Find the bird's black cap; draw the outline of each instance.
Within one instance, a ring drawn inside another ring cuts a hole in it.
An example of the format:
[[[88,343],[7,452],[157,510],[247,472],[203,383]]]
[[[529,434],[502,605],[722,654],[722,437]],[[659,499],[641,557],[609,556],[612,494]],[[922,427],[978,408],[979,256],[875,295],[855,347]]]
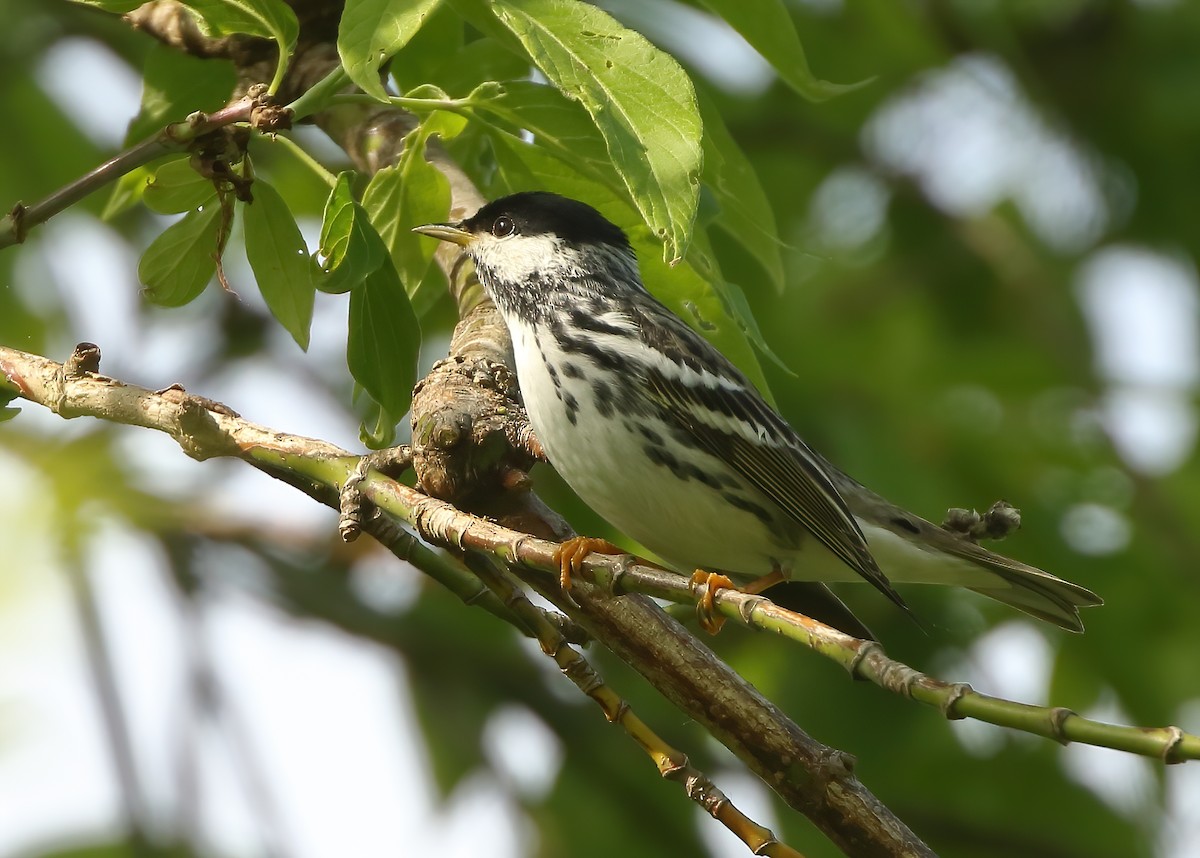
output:
[[[500,198],[485,205],[474,215],[461,223],[461,227],[472,232],[490,231],[496,220],[503,216],[511,219],[518,234],[531,235],[553,234],[572,244],[579,245],[601,243],[628,250],[630,246],[625,233],[592,207],[582,202],[545,191],[527,191]]]

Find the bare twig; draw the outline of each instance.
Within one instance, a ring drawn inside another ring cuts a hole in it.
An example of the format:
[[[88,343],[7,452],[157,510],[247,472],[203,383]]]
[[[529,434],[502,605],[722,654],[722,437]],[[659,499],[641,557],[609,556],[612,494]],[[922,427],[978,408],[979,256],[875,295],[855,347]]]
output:
[[[68,575],[92,679],[120,790],[129,843],[134,856],[149,856],[152,852],[145,827],[145,809],[129,727],[120,695],[99,609],[88,573],[77,551],[72,551],[68,564]]]
[[[273,111],[264,86],[211,114],[193,113],[184,121],[168,125],[156,135],[129,148],[38,202],[27,206],[19,202],[0,220],[0,249],[23,242],[31,228],[41,224],[92,193],[137,168],[167,154],[185,151],[207,135],[237,123],[252,122],[264,130],[276,130],[287,127],[287,117]]]

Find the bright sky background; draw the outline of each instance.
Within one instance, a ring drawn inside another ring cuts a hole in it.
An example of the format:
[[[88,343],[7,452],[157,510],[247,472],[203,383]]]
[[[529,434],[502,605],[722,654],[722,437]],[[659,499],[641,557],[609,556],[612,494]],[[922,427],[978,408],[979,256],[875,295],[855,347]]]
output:
[[[444,808],[438,808],[399,662],[385,652],[320,625],[294,622],[232,589],[215,597],[206,628],[216,669],[272,794],[280,854],[309,858],[393,853],[516,857],[530,851],[532,833],[491,776],[472,777]],[[813,235],[847,251],[886,237],[887,174],[911,175],[936,204],[957,215],[981,214],[1010,198],[1048,246],[1070,252],[1092,244],[1110,217],[1099,189],[1103,165],[1041,120],[999,60],[971,56],[932,74],[882,108],[863,133],[864,164],[832,173],[812,201]],[[0,611],[0,855],[17,856],[45,847],[47,836],[75,829],[83,839],[114,827],[119,798],[61,565],[35,532],[25,541],[6,536],[5,596]],[[1190,455],[1196,437],[1197,277],[1191,261],[1162,251],[1120,246],[1097,249],[1078,272],[1076,287],[1110,389],[1102,418],[1129,466],[1149,474],[1167,473]],[[143,785],[163,817],[178,812],[174,756],[183,716],[180,611],[152,547],[135,534],[101,518],[91,568],[134,733]],[[154,387],[184,380],[205,345],[187,312],[159,313],[148,328],[137,321],[136,260],[95,221],[66,214],[44,227],[43,242],[55,252],[27,262],[15,285],[34,295],[48,273],[66,299],[73,330],[56,355],[85,339],[103,344],[105,370]],[[280,334],[269,356],[239,375],[206,384],[203,394],[255,410],[246,417],[357,448],[357,428],[279,367],[304,361],[317,373],[343,362],[344,309],[323,300],[308,355],[302,355]],[[182,491],[203,491],[208,507],[239,522],[288,519],[297,530],[333,528],[333,514],[248,468],[229,466],[220,480],[210,479],[214,465],[191,462],[168,440],[130,428],[127,441],[148,470],[170,474]],[[139,101],[139,79],[98,46],[68,39],[43,64],[41,82],[100,143],[116,147]],[[1044,703],[1052,645],[1034,625],[1015,619],[979,641],[964,664],[943,666],[993,693]],[[215,854],[261,854],[264,843],[259,811],[247,795],[228,788],[241,783],[229,749],[209,730],[198,749],[201,789],[200,825]],[[669,48],[698,60],[717,82],[733,91],[753,91],[769,82],[771,70],[721,24],[690,7],[681,7],[674,27],[655,33]],[[550,786],[561,755],[556,740],[532,713],[505,710],[488,727],[489,752],[505,778],[536,794]],[[1131,812],[1149,793],[1151,764],[1125,755],[1073,745],[1063,764],[1119,812]],[[1169,799],[1176,811],[1160,852],[1168,858],[1200,854],[1200,768],[1169,768]],[[1119,506],[1090,504],[1065,516],[1062,534],[1078,548],[1103,553],[1123,547],[1096,536],[1129,527]],[[33,473],[15,460],[0,457],[0,520],[38,524],[27,505],[48,504]],[[733,768],[715,773],[718,784],[760,823],[774,824],[762,786]],[[997,752],[997,727],[954,721],[959,740],[980,756]],[[722,855],[744,855],[744,847],[697,811],[698,828]],[[20,420],[56,435],[82,430],[28,406]],[[403,595],[416,573],[389,562],[378,572],[391,592]],[[1176,722],[1200,728],[1200,703]],[[81,97],[80,78],[104,99]],[[1096,715],[1121,719],[1112,704]]]

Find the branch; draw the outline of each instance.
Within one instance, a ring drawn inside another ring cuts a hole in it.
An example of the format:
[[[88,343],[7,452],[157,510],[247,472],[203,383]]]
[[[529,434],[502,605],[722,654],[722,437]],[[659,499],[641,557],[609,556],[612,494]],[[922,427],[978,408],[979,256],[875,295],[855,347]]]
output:
[[[929,856],[933,853],[856,779],[852,772],[853,758],[813,740],[699,641],[643,595],[616,597],[584,580],[578,581],[567,600],[557,587],[552,544],[479,519],[400,484],[371,473],[363,482],[363,491],[374,503],[412,520],[419,531],[454,549],[492,547],[501,560],[520,559],[542,571],[516,565],[516,570],[588,632],[644,676],[675,705],[725,745],[792,807],[804,813],[847,854],[875,856]],[[354,474],[359,458],[325,442],[277,432],[244,420],[226,408],[174,388],[156,392],[82,370],[78,360],[63,364],[0,346],[0,396],[7,393],[39,403],[66,418],[87,416],[166,432],[192,457],[201,460],[219,456],[238,458],[334,507],[340,486]]]
[[[250,123],[259,130],[270,131],[290,127],[287,115],[274,106],[266,94],[266,87],[262,85],[224,108],[210,114],[195,112],[184,121],[168,125],[156,135],[129,148],[38,202],[27,206],[19,202],[0,220],[0,249],[24,242],[30,229],[43,223],[118,178],[164,155],[186,151],[205,137],[237,123]]]
[[[1175,726],[1152,728],[1121,726],[1086,718],[1062,707],[1045,707],[1011,701],[977,692],[966,683],[952,683],[933,678],[887,656],[878,642],[858,640],[824,624],[778,606],[765,597],[722,588],[714,598],[719,612],[750,627],[780,634],[842,665],[852,675],[940,710],[949,720],[970,718],[1068,743],[1077,742],[1158,758],[1169,764],[1200,758],[1200,738]],[[378,474],[363,475],[360,458],[319,441],[270,432],[277,443],[271,446],[256,442],[236,455],[264,469],[291,469],[332,488],[361,480],[360,492],[374,504],[413,525],[425,539],[447,547],[482,551],[540,574],[529,583],[552,596],[558,566],[554,558],[558,544],[490,523]],[[688,604],[702,594],[691,579],[666,570],[636,564],[633,558],[592,555],[583,562],[584,579],[611,595],[637,593]],[[13,392],[72,417],[82,413],[175,433],[168,424],[126,419],[95,401],[87,410],[73,404],[70,412],[53,406],[54,397],[38,398],[20,386],[12,357],[42,363],[42,371],[56,371],[58,364],[0,346],[0,368],[6,369]],[[451,565],[401,530],[382,540],[405,560],[415,561],[417,552],[427,552],[444,566]],[[478,581],[458,571],[449,584],[468,604],[480,600]],[[196,449],[177,437],[187,453],[199,458],[230,453]],[[247,426],[263,432],[269,431],[230,417],[238,425],[222,428],[225,433],[243,434]],[[162,395],[98,377],[124,390],[157,398]],[[514,615],[493,605],[491,611],[511,623]]]
[[[1016,702],[979,693],[964,683],[951,683],[932,678],[888,656],[877,642],[856,639],[806,616],[779,607],[765,597],[722,588],[714,597],[719,612],[754,629],[777,633],[843,665],[852,676],[871,681],[882,688],[939,709],[950,720],[970,718],[1054,739],[1064,744],[1078,742],[1158,758],[1169,764],[1200,758],[1200,738],[1177,727],[1146,728],[1116,725],[1085,718],[1063,707],[1046,707]],[[560,568],[555,559],[558,544],[500,527],[389,480],[372,476],[362,489],[368,500],[412,523],[423,537],[437,543],[488,552],[512,564],[519,564],[544,575],[530,582],[542,589],[552,586]],[[592,554],[582,564],[583,577],[612,595],[639,593],[679,603],[692,602],[704,593],[691,579],[663,569],[635,564],[635,558]]]

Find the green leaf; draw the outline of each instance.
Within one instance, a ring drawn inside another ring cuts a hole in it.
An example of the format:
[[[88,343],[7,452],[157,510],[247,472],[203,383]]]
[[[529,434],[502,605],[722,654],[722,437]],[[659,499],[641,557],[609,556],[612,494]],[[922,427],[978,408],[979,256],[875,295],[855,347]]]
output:
[[[82,5],[87,5],[117,14],[125,14],[135,9],[144,4],[144,0],[74,0],[72,1]]]
[[[367,93],[384,100],[388,95],[379,78],[379,68],[408,42],[443,0],[347,0],[339,26],[337,44],[344,68],[352,80]]]
[[[418,316],[422,316],[437,299],[441,281],[426,276],[439,242],[412,232],[412,227],[444,219],[450,206],[450,188],[445,176],[425,160],[426,135],[419,130],[409,135],[403,155],[396,166],[380,170],[373,177],[364,194],[362,205],[385,244],[402,282],[406,285]]]
[[[796,374],[770,346],[763,335],[742,288],[735,283],[725,280],[719,290],[732,315],[742,327],[743,332],[759,353],[766,357],[790,377],[797,378]]]
[[[148,300],[158,305],[172,307],[181,306],[195,299],[203,290],[215,272],[219,242],[221,205],[214,203],[199,211],[191,212],[169,227],[152,242],[141,258],[138,269],[139,280],[145,285],[144,293]]]
[[[702,126],[692,82],[676,61],[637,33],[624,27],[604,12],[577,0],[501,0],[490,5],[495,16],[518,38],[536,66],[566,96],[579,102],[587,111],[603,137],[611,159],[642,216],[663,243],[667,259],[681,259],[688,242],[697,206],[702,158]]]
[[[403,92],[427,82],[437,80],[441,86],[446,84],[438,72],[444,67],[458,68],[460,62],[468,62],[460,57],[465,41],[465,22],[450,3],[442,2],[421,22],[420,27],[402,48],[394,53],[388,70],[399,91]]]
[[[336,294],[347,292],[363,281],[369,274],[376,270],[387,256],[387,250],[370,225],[368,216],[354,198],[350,183],[351,172],[343,172],[338,177],[324,208],[319,252],[326,261],[322,267],[323,275],[316,280],[316,287],[325,293]]]
[[[527,77],[529,73],[528,61],[497,40],[489,38],[482,38],[469,43],[453,55],[446,56],[429,79],[437,81],[439,85],[451,93],[470,92],[485,83],[503,81],[508,82]]]
[[[292,336],[303,351],[308,347],[315,295],[310,259],[304,240],[292,214],[283,199],[274,188],[260,179],[254,182],[254,201],[244,208],[244,226],[247,258],[256,278],[259,289],[272,314]]]
[[[141,202],[145,188],[153,176],[152,169],[142,166],[124,174],[114,183],[100,216],[103,221],[110,221]]]
[[[356,383],[353,405],[360,417],[359,440],[368,449],[376,450],[395,446],[396,438],[396,426],[400,418],[387,412],[381,405],[364,392],[362,387]]]
[[[168,162],[159,167],[152,180],[143,191],[143,200],[148,207],[157,212],[164,214],[184,213],[198,208],[216,197],[216,189],[212,181],[201,176],[192,166],[188,157],[182,157]]]
[[[761,2],[749,3],[744,0],[699,0],[702,4],[732,27],[773,66],[785,83],[803,97],[814,102],[821,102],[835,96],[858,89],[872,82],[874,78],[851,84],[835,84],[815,77],[809,67],[804,50],[791,17],[782,0],[765,0]]]
[[[159,132],[169,123],[182,120],[192,112],[213,110],[225,105],[237,80],[232,62],[219,59],[198,59],[156,42],[148,49],[143,68],[143,85],[141,105],[138,115],[132,119],[125,136],[126,146],[139,142]],[[105,221],[110,220],[138,203],[154,170],[152,166],[140,168],[125,174],[114,184],[101,216]]]
[[[416,380],[420,341],[420,329],[406,292],[390,260],[385,257],[382,264],[351,291],[350,299],[347,362],[353,377],[374,400],[380,404],[393,424],[408,410],[412,388]]]
[[[700,102],[705,131],[703,179],[720,206],[714,222],[735,239],[759,262],[777,291],[782,292],[785,278],[781,247],[774,213],[756,174],[745,155],[729,133],[717,109],[709,99],[701,97]]]
[[[22,409],[18,407],[0,407],[0,423],[6,422],[14,418],[20,414]]]
[[[209,34],[218,36],[244,34],[270,39],[276,42],[279,48],[279,58],[274,78],[271,84],[271,92],[276,90],[293,52],[299,30],[299,25],[294,11],[282,0],[184,0],[185,4],[198,15],[204,28]]]
[[[510,81],[503,84],[503,90],[493,98],[478,100],[474,105],[474,113],[481,119],[499,130],[511,133],[524,131],[532,135],[535,145],[542,147],[595,180],[603,183],[620,196],[628,197],[625,183],[610,156],[602,138],[597,136],[594,123],[583,108],[552,87],[528,81]]]

